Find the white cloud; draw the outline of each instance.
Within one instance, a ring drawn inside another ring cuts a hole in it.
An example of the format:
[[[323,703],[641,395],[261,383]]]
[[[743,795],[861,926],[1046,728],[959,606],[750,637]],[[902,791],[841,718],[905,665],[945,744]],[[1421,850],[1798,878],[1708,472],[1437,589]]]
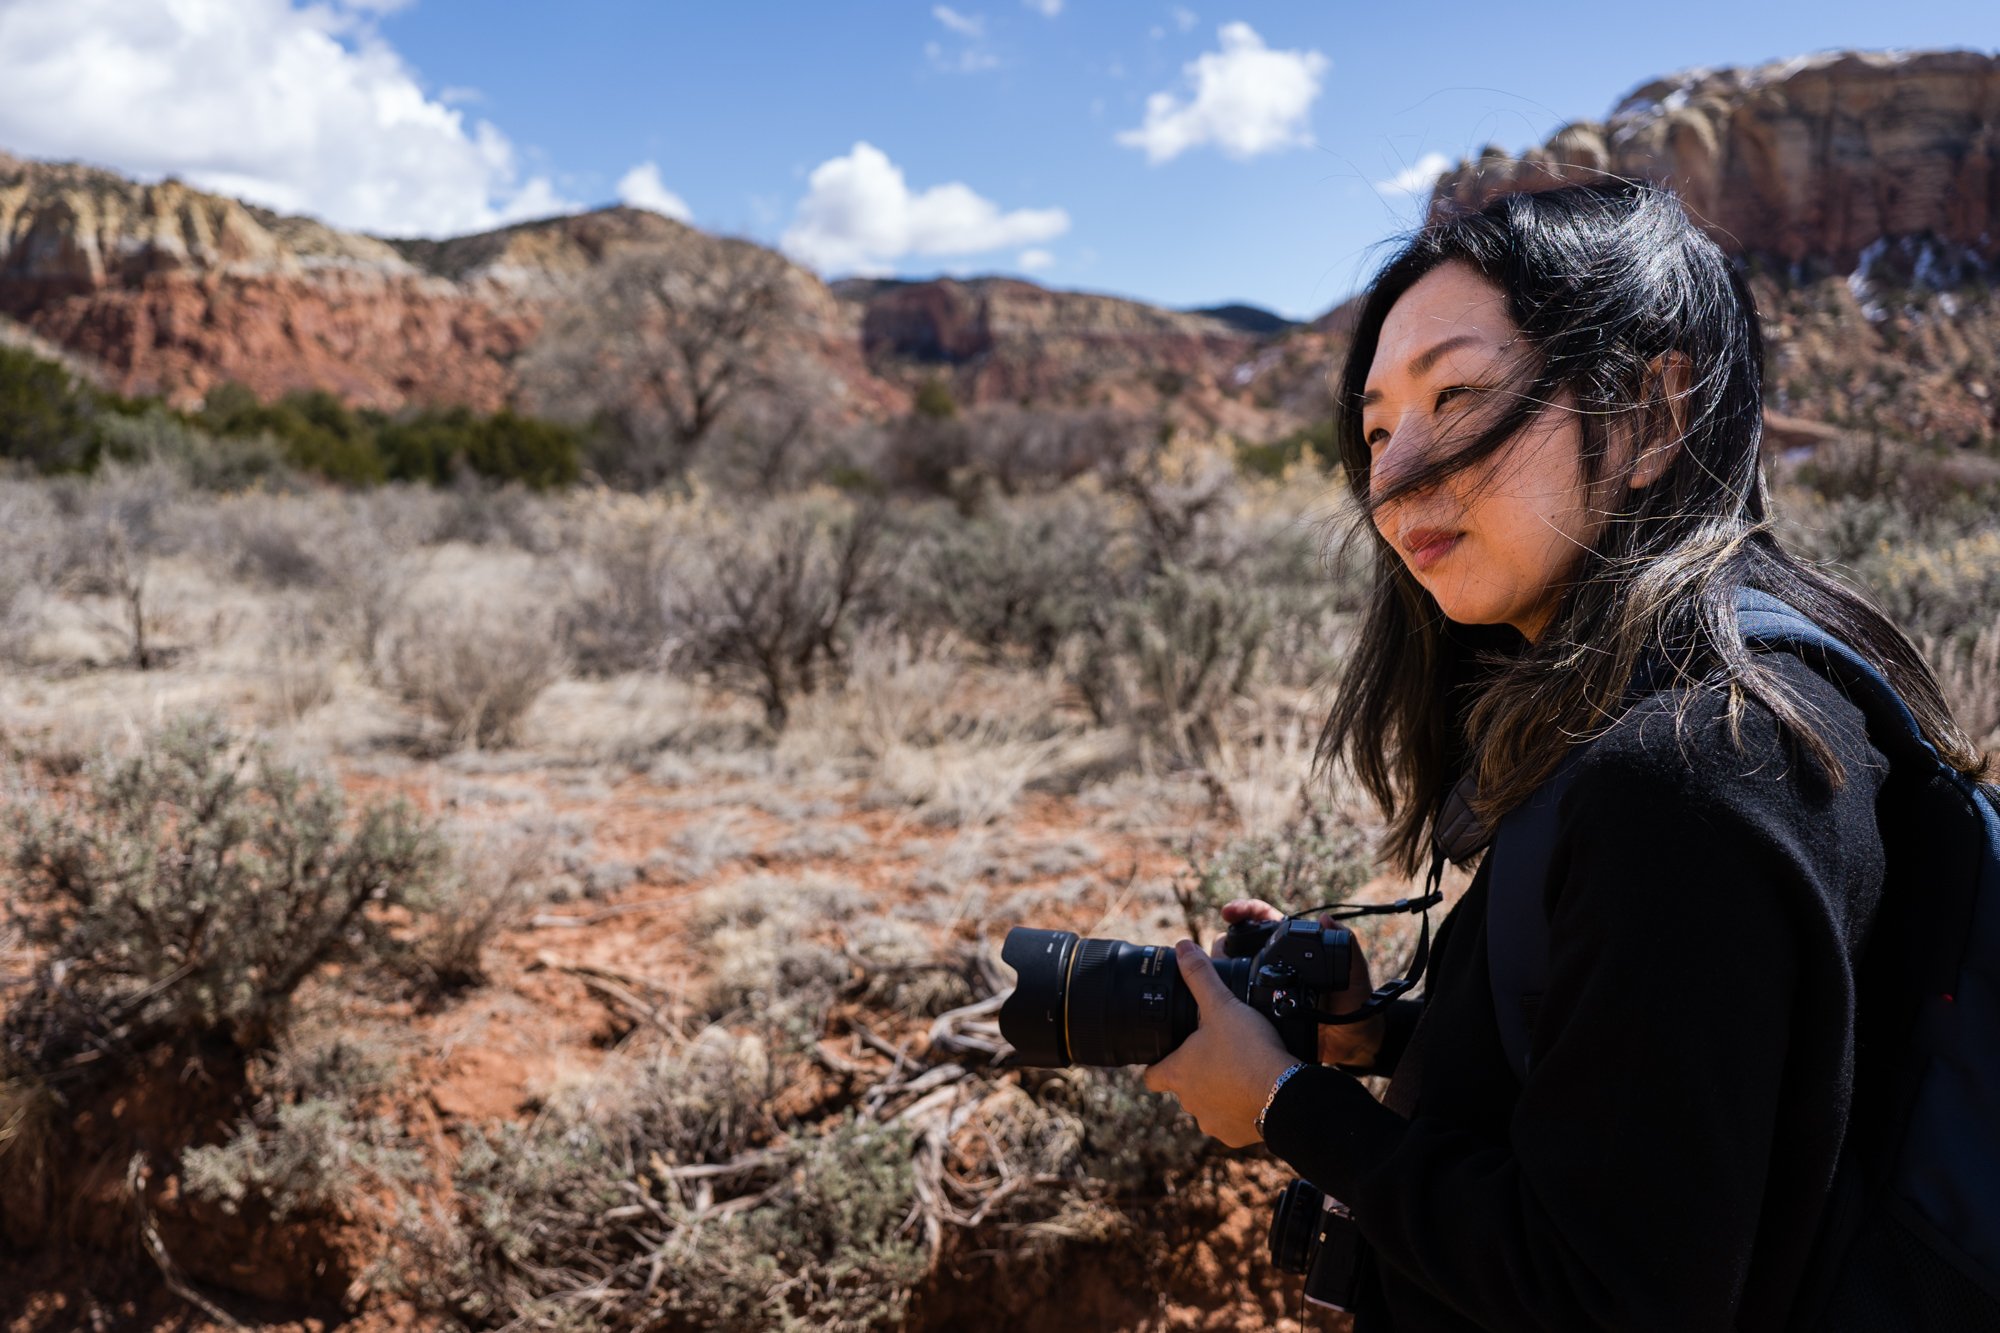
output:
[[[149,179],[174,174],[199,186],[346,226],[390,234],[445,235],[577,208],[543,175],[524,179],[518,154],[506,135],[485,120],[468,125],[462,111],[424,90],[415,74],[373,28],[369,15],[391,11],[406,0],[347,0],[339,6],[258,0],[0,0],[0,145],[38,157],[82,159]]]
[[[1192,31],[1199,21],[1197,15],[1186,7],[1176,5],[1171,12],[1176,26],[1180,32],[1185,33]]]
[[[941,43],[932,41],[925,44],[925,54],[935,68],[948,73],[975,73],[994,68],[1000,64],[998,57],[976,45],[966,47],[954,56],[948,55]]]
[[[1308,121],[1309,110],[1321,91],[1320,81],[1330,62],[1319,52],[1270,50],[1248,23],[1232,22],[1219,29],[1221,51],[1205,53],[1183,68],[1194,94],[1187,101],[1168,91],[1149,95],[1143,125],[1115,136],[1120,145],[1143,149],[1153,164],[1165,162],[1194,147],[1212,143],[1230,157],[1240,159],[1313,143]]]
[[[1048,250],[1041,248],[1031,248],[1021,252],[1017,257],[1017,266],[1025,272],[1039,272],[1052,267],[1056,262],[1055,256]]]
[[[935,19],[953,32],[975,40],[984,36],[985,22],[984,16],[962,14],[942,4],[933,5],[932,14]]]
[[[651,211],[685,223],[692,220],[691,210],[683,199],[665,186],[656,162],[647,161],[634,166],[617,181],[616,192],[618,199],[626,205]]]
[[[1437,177],[1452,165],[1451,159],[1438,151],[1422,155],[1419,160],[1389,180],[1375,182],[1375,189],[1382,194],[1406,196],[1428,191]]]
[[[1045,17],[1053,19],[1060,15],[1064,7],[1064,0],[1022,0],[1025,6],[1038,12]]]
[[[828,160],[810,172],[808,189],[780,243],[785,252],[823,271],[883,272],[891,262],[911,255],[934,256],[971,254],[1048,240],[1067,231],[1071,219],[1059,208],[1005,211],[958,181],[912,192],[902,172],[879,148],[858,141],[847,155]]]

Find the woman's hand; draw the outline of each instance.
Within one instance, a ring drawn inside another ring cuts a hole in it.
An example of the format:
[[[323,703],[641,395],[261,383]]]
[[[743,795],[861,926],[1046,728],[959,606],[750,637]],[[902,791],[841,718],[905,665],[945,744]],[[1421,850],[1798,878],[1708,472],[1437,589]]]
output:
[[[1181,977],[1199,1004],[1200,1022],[1194,1033],[1160,1062],[1147,1068],[1143,1082],[1152,1091],[1173,1093],[1203,1131],[1230,1147],[1242,1147],[1261,1142],[1255,1123],[1279,1075],[1295,1061],[1269,1020],[1234,996],[1196,943],[1183,939],[1175,946]]]
[[[1383,1039],[1386,1021],[1379,1014],[1359,1024],[1319,1026],[1319,1061],[1324,1065],[1372,1066]],[[1374,987],[1359,935],[1355,937],[1348,988],[1332,1000],[1330,1012],[1343,1013],[1355,1010],[1371,997]],[[1224,904],[1221,911],[1225,922],[1232,925],[1240,921],[1279,921],[1285,914],[1262,900],[1238,900]],[[1212,957],[1222,958],[1223,941],[1218,937],[1210,951]],[[1322,918],[1322,925],[1333,924]]]

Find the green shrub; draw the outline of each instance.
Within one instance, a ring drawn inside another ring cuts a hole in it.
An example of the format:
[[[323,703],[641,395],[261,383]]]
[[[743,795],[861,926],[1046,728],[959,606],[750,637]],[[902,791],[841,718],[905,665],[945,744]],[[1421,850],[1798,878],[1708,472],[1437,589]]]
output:
[[[492,482],[518,481],[536,490],[573,484],[581,473],[582,442],[579,432],[561,424],[518,415],[508,410],[481,417],[462,407],[419,412],[403,419],[384,422],[377,441],[390,479],[441,484],[451,481],[461,467]]]
[[[91,426],[94,405],[91,391],[64,367],[20,348],[0,344],[0,455],[44,473],[87,469],[95,462]]]
[[[931,420],[946,420],[956,417],[959,412],[957,401],[949,386],[943,379],[933,376],[925,380],[919,387],[914,397],[913,414]]]
[[[1278,439],[1259,443],[1239,442],[1236,449],[1237,463],[1247,472],[1266,477],[1277,477],[1303,458],[1310,457],[1316,466],[1326,469],[1336,457],[1333,422],[1329,419],[1293,432]]]

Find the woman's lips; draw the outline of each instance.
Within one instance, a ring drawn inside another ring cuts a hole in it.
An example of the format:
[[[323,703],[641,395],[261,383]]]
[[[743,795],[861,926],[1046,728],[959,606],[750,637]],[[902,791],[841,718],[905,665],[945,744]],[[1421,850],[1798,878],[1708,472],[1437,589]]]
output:
[[[1437,535],[1427,534],[1418,534],[1418,539],[1424,544],[1411,547],[1409,554],[1410,563],[1418,570],[1425,570],[1436,564],[1452,551],[1462,539],[1463,533]]]

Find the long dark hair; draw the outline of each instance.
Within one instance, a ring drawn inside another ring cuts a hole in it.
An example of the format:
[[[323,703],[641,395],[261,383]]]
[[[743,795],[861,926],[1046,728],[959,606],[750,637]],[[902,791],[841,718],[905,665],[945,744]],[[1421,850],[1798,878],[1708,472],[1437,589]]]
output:
[[[1550,776],[1569,747],[1600,734],[1616,720],[1641,657],[1656,648],[1671,666],[1666,685],[1724,691],[1733,735],[1747,695],[1764,705],[1811,753],[1837,788],[1846,774],[1813,720],[1814,708],[1742,644],[1735,627],[1734,592],[1745,585],[1771,592],[1813,619],[1884,671],[1942,757],[1968,775],[1983,779],[1991,762],[1956,723],[1931,670],[1911,640],[1864,598],[1781,549],[1774,533],[1761,466],[1763,341],[1752,297],[1739,271],[1666,189],[1640,182],[1614,181],[1502,196],[1478,210],[1428,222],[1383,267],[1363,297],[1335,394],[1335,441],[1353,504],[1354,538],[1371,544],[1377,577],[1363,628],[1318,743],[1318,768],[1345,762],[1390,819],[1383,852],[1406,875],[1418,869],[1441,794],[1464,767],[1476,768],[1481,795],[1474,809],[1491,824]],[[1576,404],[1586,482],[1603,480],[1615,431],[1651,444],[1679,432],[1679,449],[1663,473],[1646,486],[1621,487],[1593,548],[1582,554],[1550,621],[1531,643],[1512,628],[1451,623],[1370,520],[1381,503],[1421,490],[1490,456],[1561,395]],[[1371,496],[1370,454],[1361,429],[1361,397],[1388,311],[1420,277],[1450,262],[1467,264],[1500,288],[1527,351],[1467,442],[1449,441]],[[1688,359],[1689,385],[1670,402],[1659,359],[1675,352]]]

